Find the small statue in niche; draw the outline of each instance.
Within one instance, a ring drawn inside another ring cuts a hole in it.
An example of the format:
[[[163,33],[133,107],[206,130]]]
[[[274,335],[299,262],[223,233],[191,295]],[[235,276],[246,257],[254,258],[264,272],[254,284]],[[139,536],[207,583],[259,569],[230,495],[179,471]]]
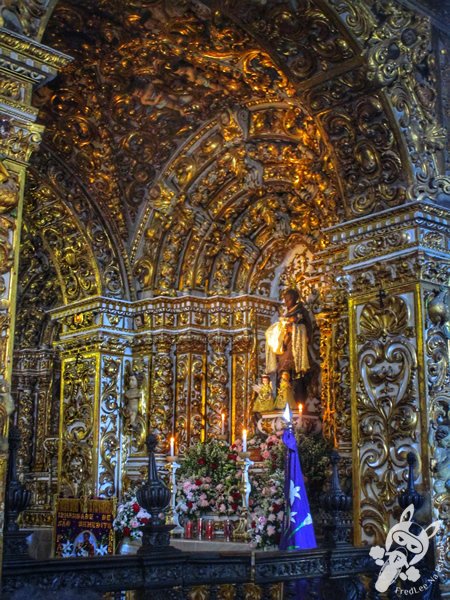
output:
[[[294,391],[290,379],[290,375],[288,371],[282,371],[274,408],[277,410],[284,410],[287,403],[291,409],[291,410],[295,411],[297,407],[294,396]]]
[[[8,447],[8,440],[6,434],[6,428],[9,417],[14,412],[14,403],[10,392],[9,383],[0,376],[0,451],[6,451]]]
[[[253,407],[253,413],[264,413],[272,411],[274,403],[273,392],[272,384],[270,378],[267,374],[263,374],[261,380],[261,384],[257,384],[253,386],[253,390],[258,394],[255,400]]]
[[[138,376],[132,369],[131,365],[127,361],[125,373],[125,390],[124,395],[125,413],[128,419],[130,428],[134,428],[139,414],[139,406],[142,396],[142,391],[139,382]]]

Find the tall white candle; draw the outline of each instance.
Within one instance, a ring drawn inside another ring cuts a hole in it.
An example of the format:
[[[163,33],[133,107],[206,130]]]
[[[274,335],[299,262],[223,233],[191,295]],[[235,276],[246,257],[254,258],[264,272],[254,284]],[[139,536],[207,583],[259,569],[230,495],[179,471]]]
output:
[[[243,429],[242,441],[243,443],[243,452],[246,452],[247,450],[247,430],[245,429]]]
[[[221,415],[221,435],[224,435],[225,431],[225,415],[223,412]]]
[[[175,453],[174,452],[175,439],[176,438],[172,437],[170,439],[170,456],[173,457]]]

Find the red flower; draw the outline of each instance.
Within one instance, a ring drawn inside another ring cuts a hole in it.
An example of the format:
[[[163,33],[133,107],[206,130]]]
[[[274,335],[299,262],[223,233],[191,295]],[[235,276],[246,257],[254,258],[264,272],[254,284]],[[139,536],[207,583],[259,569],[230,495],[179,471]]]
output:
[[[236,503],[231,503],[231,507],[234,512],[236,512],[238,508],[238,504]]]
[[[187,501],[187,503],[186,503],[188,508],[190,509],[194,506],[193,505],[192,501]]]
[[[130,528],[128,527],[124,527],[123,531],[123,535],[126,537],[130,536],[131,532]]]
[[[138,503],[134,503],[132,506],[132,508],[134,512],[134,513],[138,513],[140,509],[140,507]]]
[[[202,480],[200,479],[195,479],[195,483],[198,487],[199,486],[202,484]]]
[[[197,464],[202,466],[206,464],[206,460],[203,458],[199,458],[197,462],[197,463],[199,463]]]
[[[228,455],[228,460],[231,460],[236,461],[237,459],[237,454],[231,453],[229,454]]]
[[[234,492],[231,494],[234,500],[238,500],[241,499],[241,493],[239,492]]]
[[[149,519],[146,517],[144,517],[140,519],[141,523],[145,525],[149,523]]]
[[[254,521],[252,521],[251,526],[253,529],[256,528],[256,522]]]
[[[281,509],[281,505],[274,503],[272,506],[273,511],[275,512],[279,512]]]
[[[217,463],[211,463],[210,468],[211,466],[212,471],[213,470],[217,469],[218,466]]]

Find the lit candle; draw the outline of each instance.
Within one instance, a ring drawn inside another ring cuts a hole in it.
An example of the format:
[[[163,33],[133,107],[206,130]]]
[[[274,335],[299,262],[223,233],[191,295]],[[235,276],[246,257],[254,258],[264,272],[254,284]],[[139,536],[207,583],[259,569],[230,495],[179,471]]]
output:
[[[170,456],[173,457],[174,457],[174,449],[175,439],[176,438],[172,437],[170,439]]]
[[[223,413],[221,413],[221,434],[224,435],[225,431],[225,414]]]
[[[302,424],[303,406],[303,405],[304,404],[300,403],[298,404],[299,420],[299,425],[301,428]]]
[[[246,452],[247,450],[247,430],[245,429],[243,429],[242,441],[243,445],[243,452]]]

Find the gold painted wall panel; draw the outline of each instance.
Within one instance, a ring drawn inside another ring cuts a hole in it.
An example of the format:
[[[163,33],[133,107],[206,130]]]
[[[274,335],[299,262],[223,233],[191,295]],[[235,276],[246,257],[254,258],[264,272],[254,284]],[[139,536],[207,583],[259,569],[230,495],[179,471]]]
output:
[[[352,361],[355,366],[352,379],[353,459],[355,494],[355,522],[362,522],[362,531],[356,530],[356,542],[383,543],[390,525],[390,521],[396,508],[398,491],[405,483],[406,454],[412,450],[416,455],[421,469],[421,429],[419,411],[426,408],[421,398],[417,373],[418,359],[416,340],[418,321],[415,290],[365,301],[356,299],[351,304],[353,338]]]
[[[59,490],[69,495],[77,495],[82,493],[95,494],[95,485],[97,481],[98,468],[96,458],[97,443],[98,409],[101,373],[100,368],[100,355],[96,353],[88,353],[63,359],[62,368],[61,415],[60,419],[59,476],[58,484]]]

